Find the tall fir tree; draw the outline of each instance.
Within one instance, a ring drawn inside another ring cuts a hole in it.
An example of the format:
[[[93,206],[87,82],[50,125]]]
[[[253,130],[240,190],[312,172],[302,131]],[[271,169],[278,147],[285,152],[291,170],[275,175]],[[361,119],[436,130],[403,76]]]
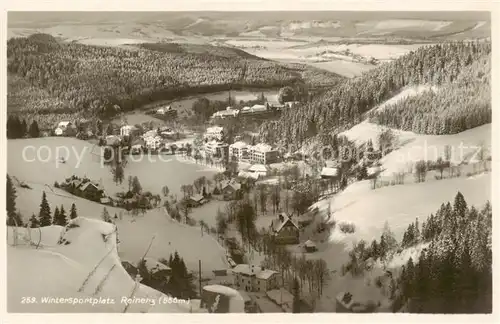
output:
[[[57,225],[57,221],[59,220],[60,216],[60,212],[58,206],[56,206],[54,210],[52,221],[53,226],[54,225]]]
[[[32,214],[31,218],[29,220],[31,229],[32,228],[36,228],[40,226],[39,222],[35,214]]]
[[[33,120],[33,121],[30,126],[29,131],[29,133],[30,137],[35,138],[40,137],[40,130],[38,124],[36,120]]]
[[[10,139],[14,139],[22,137],[22,124],[18,117],[13,115],[12,115],[8,117],[7,124],[7,137]]]
[[[461,192],[458,192],[456,196],[455,195],[454,206],[454,211],[458,217],[463,218],[466,216],[467,206],[467,204],[464,197]]]
[[[47,200],[45,191],[43,191],[41,204],[40,205],[40,209],[38,217],[39,219],[39,223],[41,227],[46,226],[50,226],[52,222],[52,219],[50,207]]]
[[[6,188],[6,200],[7,222],[7,226],[22,226],[23,224],[22,220],[20,216],[17,212],[16,205],[16,199],[17,197],[16,190],[9,175],[7,175]]]
[[[21,137],[23,137],[27,134],[28,130],[28,128],[26,120],[23,119],[21,123],[20,131]]]
[[[56,216],[56,212],[54,210],[54,218],[53,223],[54,225],[65,226],[67,225],[67,219],[65,210],[63,205],[62,204]],[[57,206],[56,209],[57,211]]]

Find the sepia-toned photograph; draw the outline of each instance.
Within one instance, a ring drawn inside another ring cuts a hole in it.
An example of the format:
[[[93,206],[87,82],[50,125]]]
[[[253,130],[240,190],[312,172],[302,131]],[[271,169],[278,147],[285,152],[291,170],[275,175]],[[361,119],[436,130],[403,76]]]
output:
[[[492,314],[492,245],[492,17],[490,11],[285,11],[210,11],[210,6],[200,4],[196,11],[7,11],[6,68],[6,300],[8,313],[353,313]]]

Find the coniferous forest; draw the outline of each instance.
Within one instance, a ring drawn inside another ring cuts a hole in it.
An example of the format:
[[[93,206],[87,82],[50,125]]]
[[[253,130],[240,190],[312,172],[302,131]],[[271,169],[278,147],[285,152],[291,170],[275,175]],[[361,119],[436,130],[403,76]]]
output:
[[[111,117],[120,112],[139,108],[143,105],[155,101],[172,99],[187,95],[248,87],[257,88],[275,88],[290,84],[307,84],[315,86],[335,83],[340,79],[336,74],[300,65],[285,65],[253,56],[237,49],[200,45],[154,44],[124,48],[95,46],[72,43],[59,42],[52,36],[44,34],[35,34],[25,38],[12,38],[7,41],[8,73],[8,112],[19,111],[31,114],[79,114],[88,117]]]
[[[407,247],[418,242],[429,243],[428,247],[424,249],[417,260],[410,259],[402,269],[398,284],[399,292],[396,305],[406,304],[406,311],[418,313],[492,313],[492,210],[491,205],[488,201],[481,210],[468,206],[462,194],[458,192],[453,203],[443,204],[435,215],[431,215],[419,231],[418,225],[412,224],[405,233],[402,246]]]
[[[491,122],[490,83],[490,62],[491,42],[457,42],[424,46],[397,59],[365,73],[359,77],[346,81],[295,109],[286,110],[278,121],[269,121],[261,126],[260,134],[265,141],[270,143],[282,141],[286,145],[293,143],[302,144],[307,139],[324,134],[338,133],[351,127],[368,117],[378,123],[402,129],[415,131],[420,133],[443,134],[450,134],[459,132]],[[400,102],[381,111],[365,115],[373,108],[394,96],[407,86],[432,85],[438,89],[437,93],[426,92],[411,99]]]

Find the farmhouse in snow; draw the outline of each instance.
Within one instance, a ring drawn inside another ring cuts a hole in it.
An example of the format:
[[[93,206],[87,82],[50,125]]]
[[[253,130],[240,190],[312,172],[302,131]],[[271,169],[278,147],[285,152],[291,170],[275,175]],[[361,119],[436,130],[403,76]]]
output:
[[[299,244],[299,229],[298,225],[294,223],[290,217],[282,214],[280,214],[277,219],[273,220],[270,226],[271,233],[274,235],[275,241],[278,244]]]
[[[317,251],[317,247],[315,243],[313,241],[309,240],[305,242],[304,247],[305,251],[308,252],[313,252]]]
[[[232,270],[234,277],[234,284],[237,288],[245,291],[256,292],[266,292],[266,291],[278,288],[279,280],[279,276],[278,272],[270,269],[266,269],[258,266],[246,264],[240,264],[233,268]]]
[[[187,202],[190,208],[191,207],[196,207],[200,206],[205,203],[205,198],[201,195],[193,195],[188,198]]]
[[[224,197],[224,199],[228,200],[232,200],[237,199],[237,198],[241,191],[241,184],[234,181],[224,181],[221,186],[221,192]]]

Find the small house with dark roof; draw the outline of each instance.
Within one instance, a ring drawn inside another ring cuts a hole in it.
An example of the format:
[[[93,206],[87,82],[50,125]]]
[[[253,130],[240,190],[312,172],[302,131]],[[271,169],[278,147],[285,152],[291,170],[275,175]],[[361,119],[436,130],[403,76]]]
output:
[[[80,192],[82,197],[91,200],[98,202],[100,202],[100,199],[105,196],[104,193],[104,189],[98,184],[92,181],[88,180],[83,180],[83,181],[79,187],[77,188]]]
[[[270,230],[274,237],[277,244],[299,244],[299,237],[300,233],[298,225],[288,216],[283,214],[280,214],[277,219],[273,220],[270,226]]]
[[[313,252],[317,251],[317,247],[315,243],[313,241],[309,240],[304,243],[304,247],[305,251],[310,253]]]
[[[238,196],[241,192],[241,184],[237,182],[233,181],[227,181],[227,180],[222,182],[221,187],[221,192],[224,197],[224,199],[229,200],[233,200],[238,198]]]
[[[194,196],[190,196],[187,200],[189,207],[197,207],[202,205],[206,202],[205,198],[201,195],[192,195]]]

